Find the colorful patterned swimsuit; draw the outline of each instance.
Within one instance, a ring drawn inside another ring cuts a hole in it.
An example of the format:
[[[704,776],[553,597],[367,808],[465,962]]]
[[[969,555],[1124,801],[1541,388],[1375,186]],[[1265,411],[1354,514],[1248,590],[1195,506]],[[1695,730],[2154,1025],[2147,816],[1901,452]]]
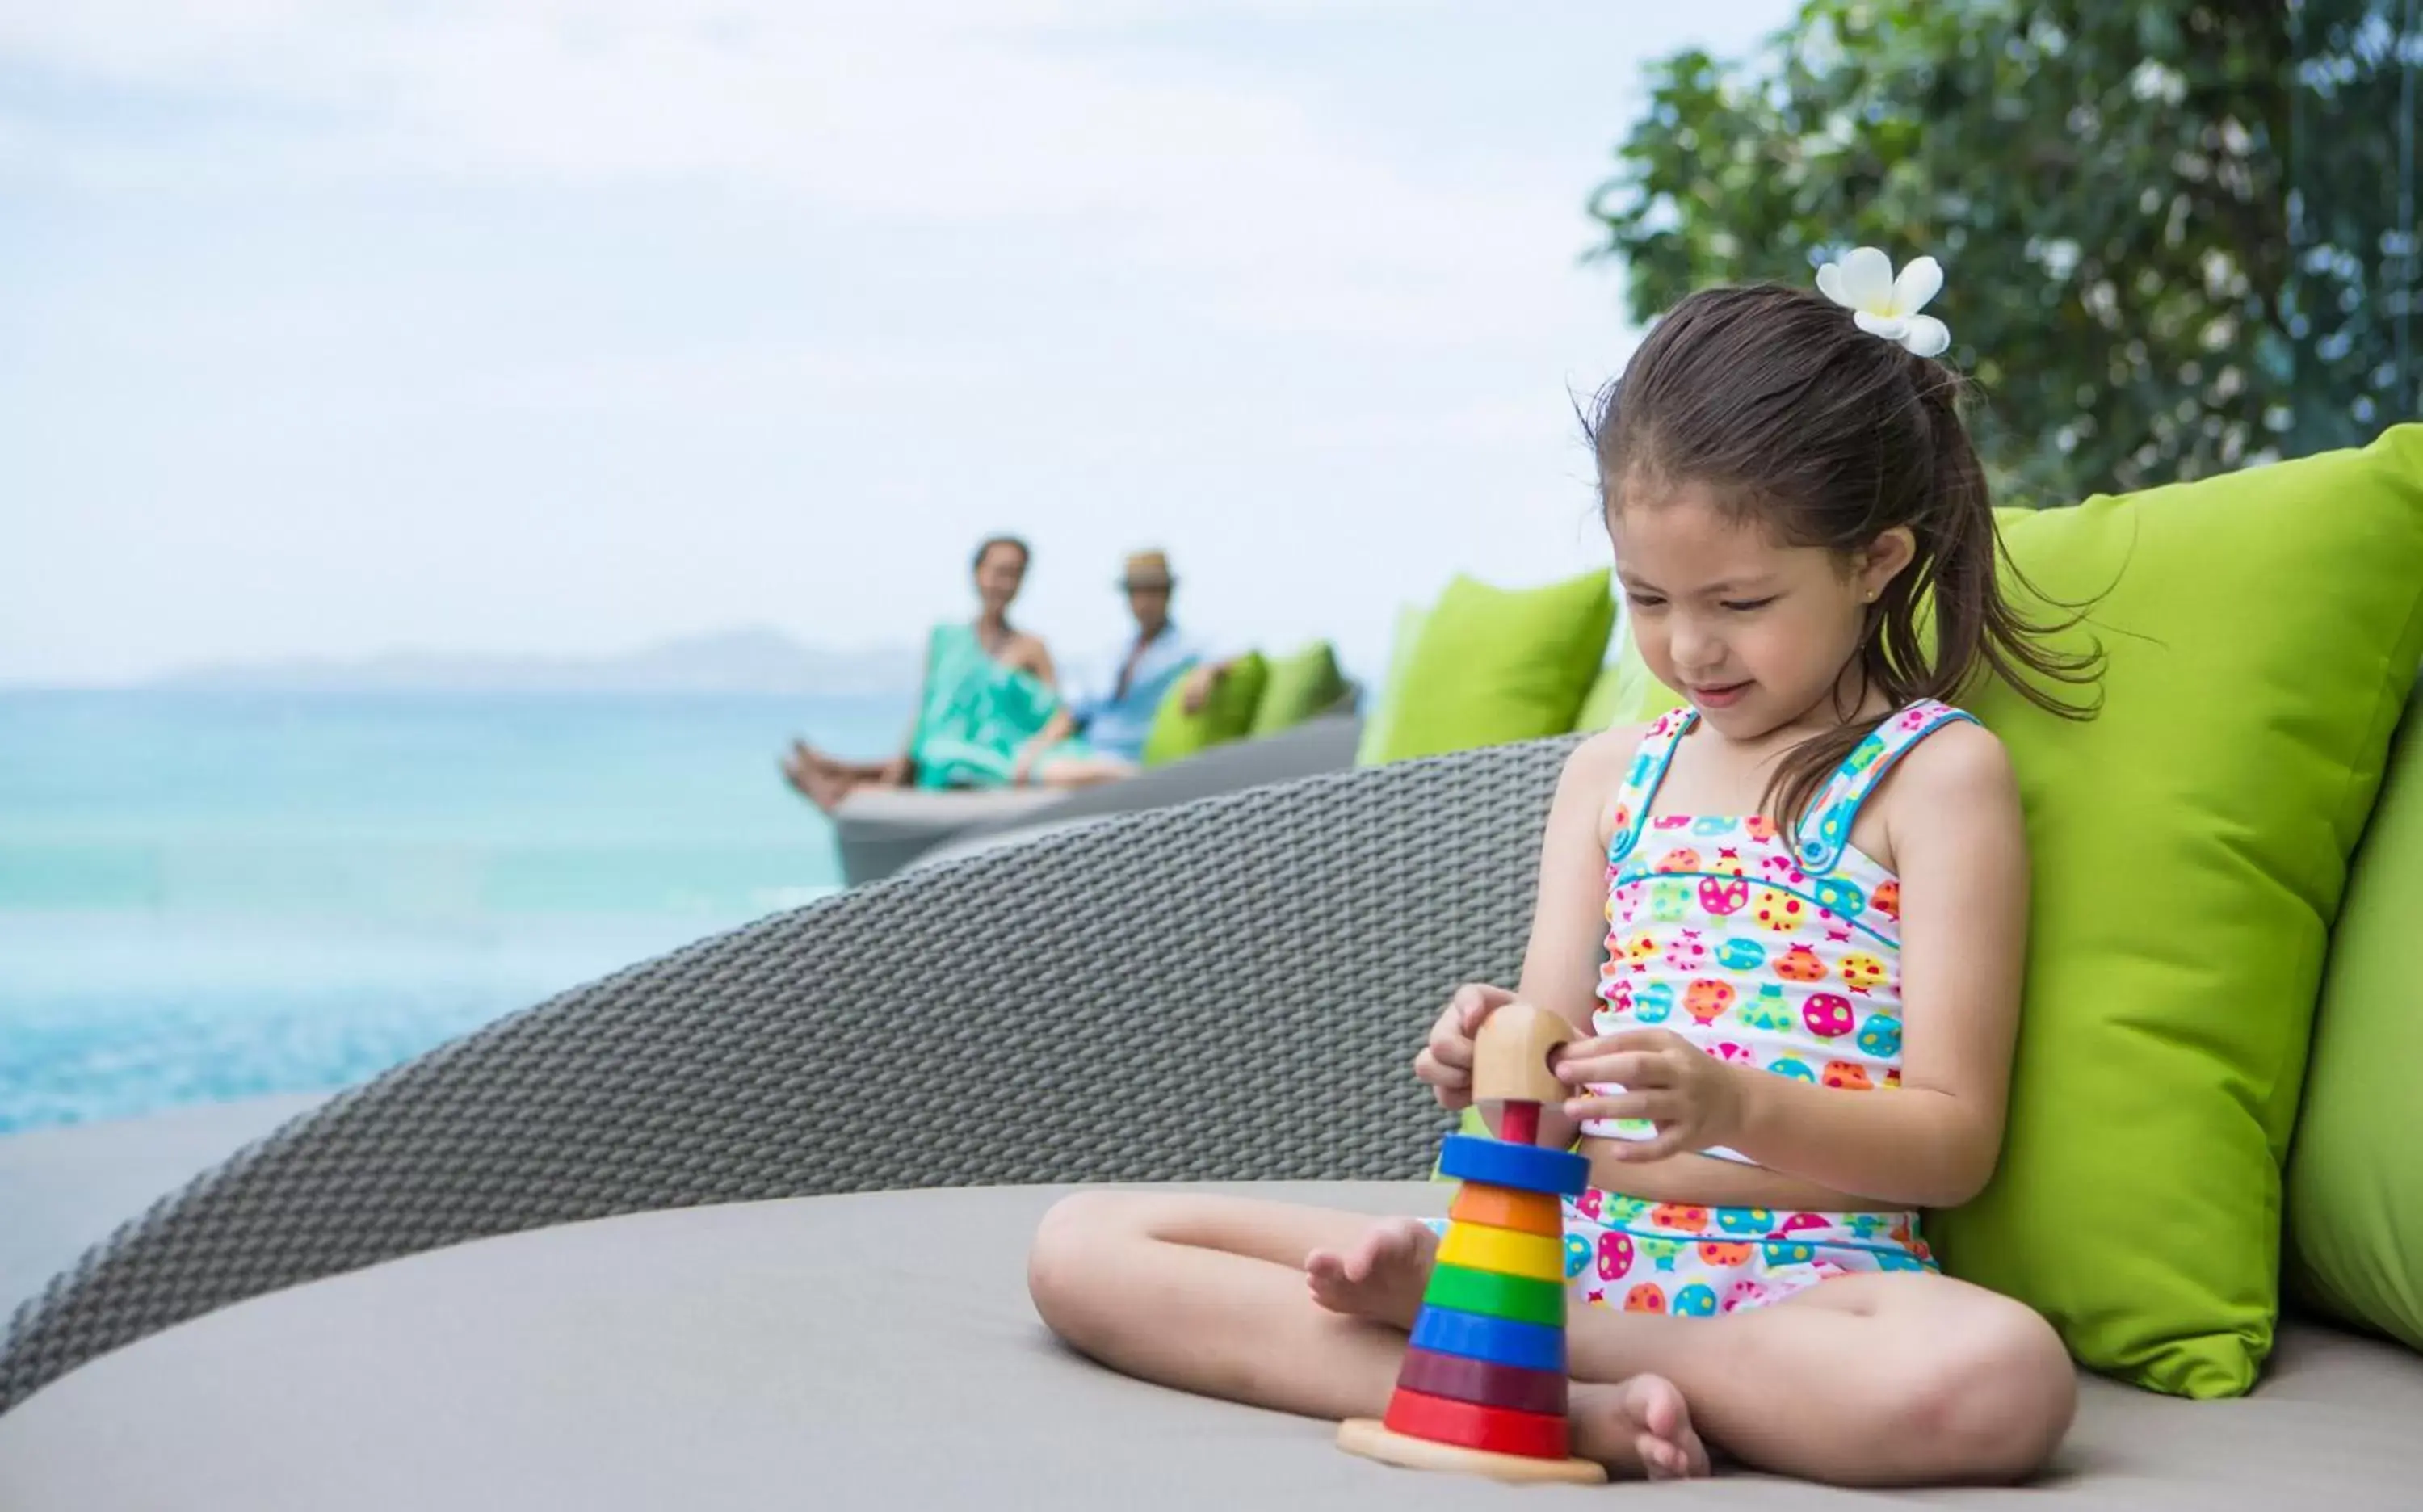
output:
[[[1607,869],[1607,950],[1592,1026],[1603,1036],[1639,1027],[1665,1027],[1715,1056],[1848,1091],[1883,1091],[1900,1085],[1899,880],[1848,841],[1861,804],[1901,756],[1934,730],[1969,715],[1929,700],[1894,713],[1845,758],[1791,838],[1764,817],[1650,816],[1656,793],[1697,711],[1680,708],[1658,721],[1643,738],[1619,793]],[[1659,1203],[1592,1189],[1566,1205],[1566,1275],[1574,1302],[1700,1316],[1768,1304],[1839,1274],[1935,1268],[1911,1212],[1782,1213]],[[1645,1139],[1655,1132],[1645,1122],[1592,1120],[1583,1132],[1613,1139]],[[1749,1164],[1738,1152],[1714,1147],[1704,1154]]]

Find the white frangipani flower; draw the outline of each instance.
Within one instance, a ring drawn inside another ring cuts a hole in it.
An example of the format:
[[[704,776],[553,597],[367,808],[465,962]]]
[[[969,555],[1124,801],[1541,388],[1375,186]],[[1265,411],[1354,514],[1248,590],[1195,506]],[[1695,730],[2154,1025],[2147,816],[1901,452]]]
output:
[[[1949,348],[1949,328],[1938,318],[1919,313],[1943,285],[1940,264],[1931,255],[1915,258],[1895,276],[1887,253],[1873,247],[1861,247],[1846,254],[1841,263],[1827,262],[1816,272],[1816,287],[1829,300],[1851,310],[1860,328],[1896,342],[1920,357],[1935,357]]]

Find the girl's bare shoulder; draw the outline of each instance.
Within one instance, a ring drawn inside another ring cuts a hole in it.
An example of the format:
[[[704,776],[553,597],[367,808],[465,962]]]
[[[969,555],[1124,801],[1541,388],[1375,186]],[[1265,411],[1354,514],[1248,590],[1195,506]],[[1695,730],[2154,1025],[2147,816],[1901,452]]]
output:
[[[1905,752],[1879,787],[1876,804],[1888,835],[1887,848],[1898,857],[1941,832],[1971,838],[2022,827],[2022,814],[2018,778],[2008,750],[1999,737],[1972,721],[1947,723]]]
[[[1909,806],[1925,806],[1955,800],[2017,796],[2016,774],[2006,747],[1998,736],[1972,720],[1950,721],[1911,746],[1900,758],[1883,787],[1886,802]]]
[[[1565,763],[1560,786],[1586,797],[1597,817],[1602,842],[1612,837],[1614,805],[1625,776],[1641,741],[1651,726],[1646,722],[1614,726],[1588,737],[1572,751]]]
[[[1589,736],[1576,746],[1567,759],[1566,772],[1607,778],[1610,791],[1621,780],[1651,725],[1646,722],[1616,725]]]

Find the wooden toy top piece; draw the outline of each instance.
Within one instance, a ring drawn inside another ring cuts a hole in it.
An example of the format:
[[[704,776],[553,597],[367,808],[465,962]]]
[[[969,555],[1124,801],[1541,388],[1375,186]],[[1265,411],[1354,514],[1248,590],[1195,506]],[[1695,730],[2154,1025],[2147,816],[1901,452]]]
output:
[[[1475,1038],[1473,1097],[1480,1102],[1512,1102],[1549,1105],[1561,1103],[1570,1093],[1550,1068],[1550,1057],[1578,1032],[1570,1020],[1518,1000],[1500,1007],[1484,1019]]]

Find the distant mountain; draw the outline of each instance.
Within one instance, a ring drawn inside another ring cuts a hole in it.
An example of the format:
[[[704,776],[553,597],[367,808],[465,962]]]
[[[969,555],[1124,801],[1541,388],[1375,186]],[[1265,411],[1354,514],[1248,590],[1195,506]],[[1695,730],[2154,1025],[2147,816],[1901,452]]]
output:
[[[915,688],[919,657],[914,646],[844,652],[809,647],[770,628],[745,628],[657,644],[626,653],[581,658],[401,652],[356,660],[303,660],[209,665],[169,674],[150,685],[168,689],[241,692],[489,692],[743,693],[829,695],[905,693]]]

